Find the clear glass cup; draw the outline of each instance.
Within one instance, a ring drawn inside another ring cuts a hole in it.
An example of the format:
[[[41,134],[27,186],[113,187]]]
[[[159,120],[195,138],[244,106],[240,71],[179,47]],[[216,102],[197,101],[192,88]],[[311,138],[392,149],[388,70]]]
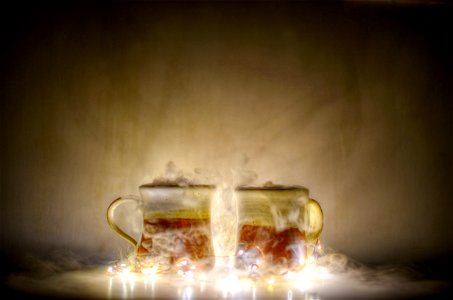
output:
[[[323,215],[322,210],[318,202],[309,198],[309,190],[303,187],[295,186],[293,187],[271,187],[267,188],[249,187],[241,187],[236,190],[236,194],[238,206],[238,231],[235,264],[238,269],[259,270],[274,270],[278,273],[303,267],[315,252],[323,226]]]
[[[215,262],[210,225],[210,203],[215,190],[214,186],[204,185],[175,186],[149,185],[143,185],[139,187],[140,197],[136,196],[121,197],[113,201],[107,210],[107,220],[114,231],[134,246],[136,261],[143,268],[150,268],[158,272],[186,269],[191,271],[198,270],[207,270],[212,268]],[[120,228],[114,222],[114,211],[119,205],[133,202],[141,210],[143,217],[143,229],[139,243]]]

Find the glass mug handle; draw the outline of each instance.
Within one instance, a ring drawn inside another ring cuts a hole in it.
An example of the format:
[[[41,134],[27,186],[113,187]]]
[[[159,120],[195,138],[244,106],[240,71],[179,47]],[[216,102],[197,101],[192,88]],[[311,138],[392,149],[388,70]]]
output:
[[[314,243],[318,240],[323,228],[323,214],[320,204],[315,200],[310,198],[308,202],[304,205],[304,216],[305,230],[306,238],[309,242]]]
[[[126,233],[120,228],[117,225],[114,221],[114,212],[117,207],[123,204],[128,202],[132,202],[136,205],[140,199],[138,196],[131,195],[123,197],[120,197],[114,200],[110,205],[107,210],[107,219],[108,223],[113,230],[119,235],[126,240],[136,248],[136,247],[138,243],[136,240]]]

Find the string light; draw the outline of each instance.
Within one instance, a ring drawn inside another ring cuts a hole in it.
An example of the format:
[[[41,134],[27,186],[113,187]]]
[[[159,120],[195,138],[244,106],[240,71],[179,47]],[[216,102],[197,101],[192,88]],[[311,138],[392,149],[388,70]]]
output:
[[[228,266],[228,273],[217,274],[215,269],[209,273],[203,272],[197,270],[197,264],[188,258],[181,258],[174,263],[169,272],[162,272],[158,264],[148,263],[142,261],[132,260],[125,262],[116,261],[113,265],[107,267],[106,273],[112,276],[118,275],[124,282],[128,282],[131,290],[134,290],[134,280],[141,277],[158,279],[175,273],[180,279],[185,280],[189,284],[198,283],[204,286],[209,281],[221,291],[224,297],[233,296],[239,292],[244,291],[248,291],[256,296],[256,287],[264,284],[267,290],[271,292],[276,288],[283,286],[288,287],[287,294],[287,299],[293,299],[293,290],[297,289],[304,292],[308,289],[316,282],[328,279],[332,277],[327,268],[317,266],[317,260],[322,250],[321,244],[317,243],[313,248],[313,254],[300,257],[297,266],[293,267],[286,272],[275,272],[279,267],[273,265],[273,269],[266,267],[262,268],[256,263],[252,263],[247,270],[237,270],[232,266]],[[193,294],[192,289],[185,289],[184,299],[191,299]],[[236,256],[243,256],[245,251],[239,250]]]

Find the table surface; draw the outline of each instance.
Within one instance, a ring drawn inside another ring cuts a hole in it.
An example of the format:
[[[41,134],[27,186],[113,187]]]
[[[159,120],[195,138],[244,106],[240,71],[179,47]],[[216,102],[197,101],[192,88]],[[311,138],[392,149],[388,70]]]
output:
[[[430,280],[413,280],[400,276],[390,275],[379,272],[366,273],[360,272],[326,273],[311,278],[298,275],[292,278],[275,277],[263,279],[240,279],[230,273],[213,272],[205,274],[203,278],[192,278],[176,275],[152,276],[135,273],[110,275],[106,270],[106,266],[99,266],[87,269],[64,272],[47,276],[39,276],[22,273],[10,274],[6,280],[6,285],[13,291],[20,294],[54,298],[107,299],[154,298],[177,299],[210,299],[214,298],[237,299],[309,299],[368,298],[372,299],[407,298],[423,298],[443,291],[447,285],[445,282]]]

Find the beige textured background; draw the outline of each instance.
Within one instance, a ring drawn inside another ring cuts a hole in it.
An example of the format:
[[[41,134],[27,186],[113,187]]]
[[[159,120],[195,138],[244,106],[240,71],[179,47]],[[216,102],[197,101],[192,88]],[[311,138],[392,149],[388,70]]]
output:
[[[3,54],[7,65],[2,87],[1,243],[5,253],[42,252],[65,248],[83,255],[114,258],[125,243],[110,230],[105,219],[106,206],[117,196],[137,193],[138,185],[162,173],[167,162],[173,160],[180,169],[191,172],[197,167],[226,173],[243,168],[257,172],[259,184],[269,180],[283,184],[301,184],[310,188],[311,195],[321,203],[325,213],[323,243],[363,261],[384,261],[440,257],[452,250],[451,233],[451,101],[448,67],[451,63],[446,46],[442,15],[418,12],[388,13],[354,9],[263,4],[193,5],[169,4],[78,7],[30,8],[13,26],[8,36],[9,46]]]

